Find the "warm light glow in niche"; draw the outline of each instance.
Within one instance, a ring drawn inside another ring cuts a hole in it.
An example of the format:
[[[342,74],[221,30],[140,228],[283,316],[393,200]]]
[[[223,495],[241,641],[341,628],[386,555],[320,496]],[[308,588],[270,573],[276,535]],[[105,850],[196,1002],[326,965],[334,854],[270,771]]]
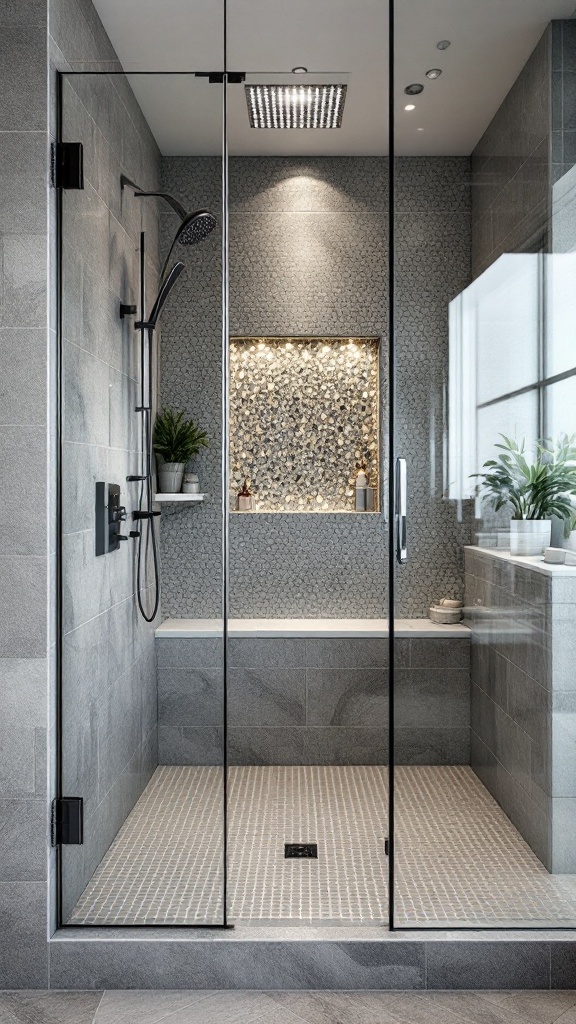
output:
[[[232,338],[230,356],[230,396],[231,508],[235,507],[236,497],[247,477],[254,497],[254,510],[262,512],[353,512],[355,508],[354,483],[359,466],[365,464],[371,486],[379,490],[379,338],[291,338]]]

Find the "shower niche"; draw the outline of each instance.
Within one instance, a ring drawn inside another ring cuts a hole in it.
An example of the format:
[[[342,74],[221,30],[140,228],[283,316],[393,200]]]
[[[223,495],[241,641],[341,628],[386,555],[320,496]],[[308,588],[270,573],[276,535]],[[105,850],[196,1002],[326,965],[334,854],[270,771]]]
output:
[[[356,513],[356,481],[360,470],[364,470],[370,490],[369,511],[379,511],[380,463],[379,441],[380,343],[379,337],[232,337],[230,345],[230,498],[232,511],[264,513]]]

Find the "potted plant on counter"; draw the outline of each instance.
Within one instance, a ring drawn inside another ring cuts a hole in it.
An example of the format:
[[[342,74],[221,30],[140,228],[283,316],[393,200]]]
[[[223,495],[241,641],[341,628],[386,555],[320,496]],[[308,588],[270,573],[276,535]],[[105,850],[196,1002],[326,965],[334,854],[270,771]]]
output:
[[[482,468],[487,472],[476,474],[481,480],[480,488],[490,499],[496,512],[510,504],[513,512],[510,527],[510,550],[512,555],[535,555],[541,553],[550,545],[551,523],[549,517],[554,514],[566,521],[573,511],[570,497],[576,494],[576,436],[562,435],[556,444],[547,439],[536,443],[534,457],[530,460],[524,439],[520,444],[501,434],[502,442],[495,446],[501,451],[497,459],[487,461]]]
[[[159,481],[160,491],[164,493],[180,493],[184,471],[187,463],[193,456],[199,453],[202,447],[208,447],[208,439],[206,433],[198,428],[194,421],[185,419],[184,412],[166,408],[159,413],[155,422],[153,440],[154,451],[158,458]]]

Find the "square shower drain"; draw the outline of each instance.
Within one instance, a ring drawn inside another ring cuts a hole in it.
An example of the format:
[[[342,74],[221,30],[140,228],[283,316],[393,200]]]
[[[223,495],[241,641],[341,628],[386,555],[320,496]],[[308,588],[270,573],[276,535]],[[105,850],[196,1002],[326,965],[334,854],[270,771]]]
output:
[[[285,843],[285,859],[300,858],[318,858],[318,848],[317,843]]]

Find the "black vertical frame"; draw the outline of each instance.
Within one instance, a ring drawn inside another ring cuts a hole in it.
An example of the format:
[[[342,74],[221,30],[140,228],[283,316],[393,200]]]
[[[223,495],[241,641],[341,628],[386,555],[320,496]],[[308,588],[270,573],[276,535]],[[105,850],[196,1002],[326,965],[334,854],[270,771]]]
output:
[[[395,895],[394,869],[395,863],[395,796],[394,785],[395,747],[395,635],[394,631],[395,613],[395,556],[396,503],[395,482],[395,291],[395,106],[394,58],[395,0],[388,0],[388,198],[387,220],[388,228],[388,404],[388,609],[388,698],[389,702],[388,743],[388,930],[394,931]]]

